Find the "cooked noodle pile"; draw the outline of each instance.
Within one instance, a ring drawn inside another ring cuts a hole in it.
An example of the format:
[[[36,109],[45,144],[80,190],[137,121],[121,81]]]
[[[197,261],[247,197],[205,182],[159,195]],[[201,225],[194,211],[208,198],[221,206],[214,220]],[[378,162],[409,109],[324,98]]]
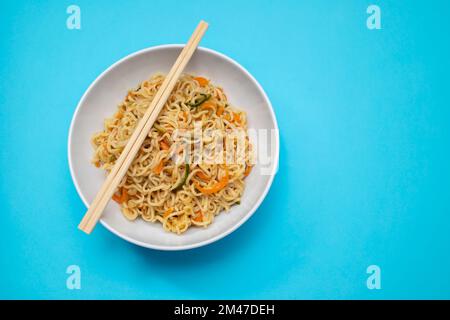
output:
[[[215,216],[224,210],[228,211],[232,205],[239,204],[244,188],[244,179],[251,171],[251,146],[247,133],[247,121],[245,113],[230,106],[222,89],[215,86],[205,78],[183,75],[178,81],[172,93],[112,199],[119,203],[126,218],[134,220],[139,217],[150,222],[159,221],[166,230],[180,234],[184,232],[191,226],[206,226],[212,223]],[[130,91],[112,118],[105,119],[104,130],[93,136],[92,143],[95,150],[93,162],[97,167],[110,171],[124,148],[136,125],[147,109],[164,79],[163,75],[158,74],[145,81],[135,90]],[[228,139],[230,132],[239,132],[242,139]],[[202,150],[202,157],[198,159],[198,154],[194,150]],[[201,130],[200,138],[195,135],[195,130]]]

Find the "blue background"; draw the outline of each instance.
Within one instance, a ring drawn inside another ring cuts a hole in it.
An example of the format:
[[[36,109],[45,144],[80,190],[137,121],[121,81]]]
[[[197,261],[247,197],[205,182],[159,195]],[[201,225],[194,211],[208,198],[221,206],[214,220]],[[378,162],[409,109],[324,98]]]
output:
[[[449,44],[448,1],[210,1],[61,1],[0,1],[0,140],[1,248],[0,298],[277,298],[365,299],[396,298],[450,298],[450,177]],[[67,161],[67,136],[72,115],[80,98],[91,82],[107,67],[127,54],[154,45],[185,42],[200,19],[205,19],[211,25],[201,45],[223,52],[240,62],[259,80],[271,99],[279,122],[281,142],[280,170],[266,199],[255,215],[237,231],[215,244],[186,252],[157,252],[129,244],[100,227],[89,237],[76,229],[85,209],[72,184]],[[370,30],[366,27],[367,7],[374,2],[382,11],[382,30]],[[80,265],[82,290],[67,290],[65,269],[72,264]],[[71,3],[81,7],[81,30],[68,30],[66,9]],[[381,267],[381,290],[368,290],[366,269],[371,263]]]

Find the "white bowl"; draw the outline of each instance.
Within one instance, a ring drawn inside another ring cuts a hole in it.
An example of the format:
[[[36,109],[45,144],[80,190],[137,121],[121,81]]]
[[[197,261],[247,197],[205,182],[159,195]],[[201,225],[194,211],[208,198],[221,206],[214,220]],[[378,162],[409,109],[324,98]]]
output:
[[[259,161],[255,166],[246,181],[246,186],[240,205],[235,206],[228,212],[221,212],[211,225],[206,228],[191,227],[181,236],[164,231],[160,223],[150,223],[142,220],[128,221],[122,214],[117,204],[110,202],[103,214],[101,222],[106,228],[123,239],[144,247],[162,250],[178,250],[194,248],[211,243],[227,235],[239,227],[255,212],[268,192],[277,169],[279,152],[279,140],[277,123],[270,101],[260,85],[249,72],[233,60],[218,52],[204,48],[198,48],[184,72],[208,77],[214,83],[223,87],[231,103],[247,112],[249,129],[264,129],[273,130],[275,137],[272,142],[273,157],[266,169],[266,173],[262,175]],[[154,73],[159,72],[167,73],[181,51],[183,45],[163,45],[142,50],[125,57],[111,66],[94,81],[83,95],[75,111],[70,128],[68,142],[68,156],[71,175],[78,193],[86,206],[91,203],[105,178],[105,172],[96,168],[90,163],[93,152],[90,142],[91,135],[102,129],[104,119],[112,115],[128,90],[135,87]],[[82,216],[86,212],[80,212],[80,221]]]

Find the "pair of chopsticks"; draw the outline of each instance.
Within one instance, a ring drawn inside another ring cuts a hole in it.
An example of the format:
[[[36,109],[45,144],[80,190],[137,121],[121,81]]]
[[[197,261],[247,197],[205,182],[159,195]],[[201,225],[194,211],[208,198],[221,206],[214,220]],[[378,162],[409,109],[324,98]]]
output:
[[[108,202],[115,192],[117,187],[125,175],[145,139],[170,95],[178,79],[192,56],[208,27],[207,22],[201,21],[198,25],[188,42],[180,54],[175,63],[169,72],[144,115],[141,119],[121,154],[97,194],[79,225],[78,228],[88,234],[93,230]]]

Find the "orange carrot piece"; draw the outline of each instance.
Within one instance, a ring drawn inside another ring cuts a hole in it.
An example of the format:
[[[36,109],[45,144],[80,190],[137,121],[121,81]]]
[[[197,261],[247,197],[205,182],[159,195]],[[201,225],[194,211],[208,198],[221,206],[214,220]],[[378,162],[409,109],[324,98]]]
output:
[[[116,194],[113,195],[112,199],[119,204],[121,204],[128,201],[128,196],[127,189],[126,189],[122,187],[121,189],[121,193],[120,195]]]
[[[163,217],[166,218],[172,213],[173,213],[174,209],[172,206],[171,208],[170,208],[164,212]]]
[[[219,106],[217,109],[217,113],[216,111],[217,116],[221,116],[222,115],[224,111],[224,107],[223,106]]]
[[[208,109],[212,111],[214,113],[216,111],[215,108],[215,104],[211,102],[207,101],[208,102],[204,102],[201,106],[202,110],[204,109]]]
[[[203,215],[201,211],[196,211],[195,214],[196,212],[196,216],[193,220],[197,222],[202,222],[203,220]]]
[[[240,115],[238,113],[234,113],[233,117],[233,121],[239,124],[240,124],[241,120]]]
[[[160,142],[160,146],[162,150],[169,150],[170,148],[169,144],[165,141],[163,140],[161,141]]]
[[[162,173],[161,172],[163,169],[164,165],[164,161],[162,159],[159,164],[153,168],[153,172],[156,174]]]
[[[244,173],[244,177],[247,177],[250,173],[252,169],[252,166],[248,165],[247,165],[245,170]]]
[[[121,197],[119,195],[115,194],[112,196],[112,200],[113,200],[119,204],[121,204],[120,199]]]
[[[220,179],[214,186],[207,188],[201,187],[199,183],[196,181],[195,180],[195,185],[198,190],[202,193],[206,195],[212,194],[217,192],[221,190],[227,186],[229,182],[229,176],[228,169],[229,168],[225,167],[225,172],[226,172],[225,176]]]
[[[128,200],[128,196],[127,189],[123,188],[122,189],[121,202],[124,203],[122,202],[127,202]]]
[[[196,176],[203,180],[208,180],[211,178],[202,171],[198,171],[196,174]]]
[[[195,77],[194,80],[196,80],[202,88],[203,87],[205,86],[208,85],[209,82],[210,81],[203,77]]]

